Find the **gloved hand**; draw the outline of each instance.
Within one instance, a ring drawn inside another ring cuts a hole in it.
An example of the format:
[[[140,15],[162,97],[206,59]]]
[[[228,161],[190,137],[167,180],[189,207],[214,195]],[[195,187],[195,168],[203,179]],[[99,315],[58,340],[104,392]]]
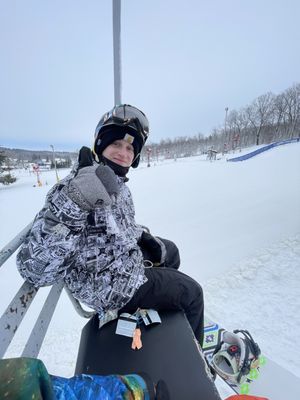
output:
[[[138,243],[143,253],[144,259],[148,260],[152,262],[154,266],[158,266],[164,263],[166,258],[166,249],[164,244],[159,238],[152,236],[149,232],[143,231],[142,235]]]
[[[69,194],[73,201],[75,201],[82,209],[89,211],[97,207],[110,205],[112,202],[112,197],[119,195],[119,188],[116,175],[110,167],[103,165],[93,165],[93,157],[90,149],[86,147],[82,147],[79,154],[79,166],[77,174],[72,180],[69,185]]]

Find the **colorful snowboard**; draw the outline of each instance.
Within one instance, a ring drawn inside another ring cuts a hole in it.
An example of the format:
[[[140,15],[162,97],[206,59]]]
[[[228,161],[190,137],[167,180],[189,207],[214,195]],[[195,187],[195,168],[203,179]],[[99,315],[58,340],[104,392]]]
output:
[[[259,359],[260,361],[258,367],[251,370],[245,382],[239,386],[226,382],[231,387],[233,391],[239,394],[247,394],[266,397],[270,400],[297,399],[300,399],[300,378],[294,375],[290,372],[262,354]],[[206,318],[205,321],[204,338],[203,351],[209,363],[212,359],[213,353],[217,345],[221,342],[224,329],[217,324]]]

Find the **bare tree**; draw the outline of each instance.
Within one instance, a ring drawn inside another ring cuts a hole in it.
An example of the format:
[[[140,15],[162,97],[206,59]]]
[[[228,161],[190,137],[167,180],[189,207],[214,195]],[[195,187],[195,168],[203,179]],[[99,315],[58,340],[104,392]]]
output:
[[[247,129],[250,123],[250,122],[247,116],[245,109],[242,109],[238,111],[234,110],[231,111],[228,117],[228,124],[233,131],[234,131],[234,135],[238,134],[240,138],[240,146],[245,147],[251,144],[249,136],[249,130]]]
[[[300,120],[300,84],[294,84],[292,87],[287,89],[283,94],[284,99],[286,104],[285,114],[287,118],[289,127],[289,137],[293,139],[296,128],[296,127]]]
[[[287,130],[287,120],[286,115],[287,109],[287,105],[284,94],[282,93],[278,95],[277,95],[274,100],[274,107],[273,111],[274,117],[275,139],[280,139],[284,137]]]
[[[250,123],[255,130],[256,140],[256,145],[259,145],[261,132],[263,127],[271,124],[272,120],[274,104],[274,95],[270,92],[267,93],[256,98],[250,106],[246,107],[245,112]]]

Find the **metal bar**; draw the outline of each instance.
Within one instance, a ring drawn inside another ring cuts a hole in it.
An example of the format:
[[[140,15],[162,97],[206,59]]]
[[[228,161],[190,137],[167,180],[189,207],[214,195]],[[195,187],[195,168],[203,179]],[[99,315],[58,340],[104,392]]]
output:
[[[38,290],[33,285],[26,281],[25,281],[13,299],[0,319],[0,358],[3,357],[16,332],[36,294]]]
[[[121,104],[121,0],[113,0],[113,44],[114,66],[114,101],[115,105]]]
[[[65,286],[65,289],[68,296],[78,314],[82,317],[87,318],[91,318],[97,312],[93,311],[88,311],[83,309],[79,301],[73,297],[73,296],[69,289]]]
[[[30,357],[35,358],[38,356],[48,328],[57,304],[63,288],[65,282],[61,281],[53,285],[49,293],[42,309],[31,332],[30,336],[24,348],[22,353],[22,357]]]
[[[0,267],[4,264],[9,257],[14,253],[23,242],[26,236],[30,230],[33,223],[32,221],[31,223],[26,226],[21,232],[4,247],[0,252]]]

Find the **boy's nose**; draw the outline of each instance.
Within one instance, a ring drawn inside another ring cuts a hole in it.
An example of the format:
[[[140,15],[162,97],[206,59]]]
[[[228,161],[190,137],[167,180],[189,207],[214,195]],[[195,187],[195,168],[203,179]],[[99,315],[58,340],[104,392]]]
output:
[[[118,150],[118,152],[121,156],[126,157],[126,149],[125,149],[122,147],[121,146]]]

